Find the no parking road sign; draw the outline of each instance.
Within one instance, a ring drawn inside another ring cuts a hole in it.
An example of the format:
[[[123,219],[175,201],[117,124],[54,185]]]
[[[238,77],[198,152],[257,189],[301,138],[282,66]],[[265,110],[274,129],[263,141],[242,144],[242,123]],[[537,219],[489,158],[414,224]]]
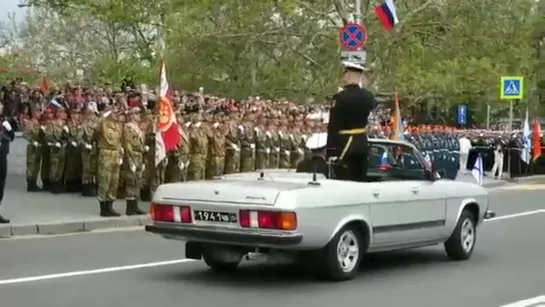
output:
[[[501,77],[500,86],[500,99],[507,100],[516,100],[523,99],[524,83],[524,77],[520,76],[505,76]]]
[[[355,23],[349,23],[340,29],[339,34],[339,41],[341,45],[345,50],[354,51],[358,50],[364,46],[367,40],[368,36],[365,27],[359,24]]]

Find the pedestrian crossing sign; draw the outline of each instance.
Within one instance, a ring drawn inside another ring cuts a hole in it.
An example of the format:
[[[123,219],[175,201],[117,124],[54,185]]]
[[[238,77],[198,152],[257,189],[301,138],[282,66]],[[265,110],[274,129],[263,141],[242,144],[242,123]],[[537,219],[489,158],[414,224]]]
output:
[[[523,99],[524,89],[524,77],[520,76],[505,76],[501,77],[500,86],[500,99],[507,100],[518,100]]]

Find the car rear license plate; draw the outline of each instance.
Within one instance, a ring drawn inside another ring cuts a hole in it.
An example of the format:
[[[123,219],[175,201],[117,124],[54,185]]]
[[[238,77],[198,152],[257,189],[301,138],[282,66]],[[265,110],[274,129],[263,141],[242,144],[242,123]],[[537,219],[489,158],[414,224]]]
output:
[[[200,221],[212,222],[225,223],[235,223],[237,222],[237,218],[236,213],[220,212],[216,211],[212,211],[194,210],[194,214],[195,220]]]

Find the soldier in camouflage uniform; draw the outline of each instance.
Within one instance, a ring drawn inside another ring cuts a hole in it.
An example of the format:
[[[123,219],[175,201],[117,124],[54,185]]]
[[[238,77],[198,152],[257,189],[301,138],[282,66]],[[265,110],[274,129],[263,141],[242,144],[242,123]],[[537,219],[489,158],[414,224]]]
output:
[[[40,139],[40,143],[42,150],[42,162],[41,166],[40,175],[42,182],[44,190],[51,191],[51,186],[49,177],[50,175],[50,161],[52,145],[48,141],[48,137],[52,132],[54,121],[53,114],[50,109],[44,109],[42,116],[42,122],[40,127],[41,133]]]
[[[240,172],[250,172],[254,170],[255,164],[255,131],[252,123],[250,118],[246,118],[244,124],[240,126],[241,134],[240,141],[241,139],[241,153]]]
[[[205,130],[201,126],[202,124],[198,117],[191,125],[191,129],[189,137],[189,153],[190,155],[188,168],[187,173],[187,177],[188,181],[197,180],[203,180],[205,177],[205,173],[206,161],[208,150],[208,138]]]
[[[41,127],[37,112],[30,120],[25,123],[23,136],[27,141],[28,143],[26,151],[26,168],[27,190],[29,192],[35,192],[41,190],[37,184],[38,175],[40,170],[42,155],[43,142],[41,140],[42,135],[41,132]]]
[[[68,140],[66,150],[65,180],[66,184],[66,188],[68,192],[79,192],[81,188],[81,182],[82,166],[80,146],[82,141],[83,133],[83,129],[79,111],[74,109],[70,111],[70,118],[67,124],[69,132],[67,135]]]
[[[123,199],[125,198],[125,176],[123,176],[122,171],[124,167],[123,163],[120,167],[120,172],[118,178],[119,181],[117,187],[118,187],[116,195],[116,198]],[[126,122],[127,117],[125,112],[121,110],[119,110],[115,113],[117,114],[116,119],[120,124],[122,128],[122,132],[124,133],[125,131],[124,126]],[[122,135],[122,140],[124,139],[124,135]],[[124,159],[123,158],[124,163],[126,163]],[[124,152],[124,146],[123,148],[122,146],[123,150]]]
[[[224,174],[238,173],[240,169],[240,147],[239,132],[237,124],[234,120],[231,120],[226,123],[226,127],[225,156]]]
[[[270,139],[270,133],[266,129],[264,118],[260,118],[256,126],[255,131],[255,142],[256,146],[255,161],[255,169],[260,170],[268,168],[269,161],[270,147],[269,141]]]
[[[268,126],[268,142],[271,148],[270,154],[269,155],[269,159],[268,168],[271,169],[277,169],[279,168],[280,142],[280,137],[276,126],[274,122],[271,121]]]
[[[80,149],[82,165],[82,196],[96,196],[96,192],[97,186],[96,187],[97,159],[97,147],[94,139],[95,131],[97,127],[97,117],[89,110],[85,110],[84,117],[81,126],[82,131],[81,140],[81,147]]]
[[[98,187],[98,197],[100,208],[100,216],[107,217],[116,217],[121,215],[113,210],[113,204],[116,198],[119,180],[120,167],[123,163],[123,124],[118,121],[118,113],[107,112],[103,116],[99,123],[95,133],[98,150],[97,164],[100,165],[97,175]]]
[[[46,133],[46,139],[50,148],[50,167],[49,180],[51,187],[51,192],[55,194],[62,193],[64,190],[64,172],[66,156],[66,147],[69,133],[69,129],[66,123],[66,112],[62,107],[57,109],[56,117],[51,126],[51,130]]]
[[[279,169],[286,169],[290,168],[292,141],[289,135],[289,132],[286,121],[282,121],[280,124],[279,133],[280,140],[279,155]]]
[[[187,180],[186,175],[187,167],[189,159],[189,153],[188,138],[186,132],[188,126],[186,126],[185,121],[182,115],[178,112],[176,115],[178,127],[178,131],[180,135],[181,140],[177,147],[171,152],[169,158],[167,168],[165,175],[165,182],[183,182]]]
[[[304,143],[301,131],[301,123],[298,121],[294,121],[289,137],[291,145],[290,154],[290,169],[296,169],[298,164],[304,159],[304,151],[302,147],[301,147]]]
[[[144,158],[146,147],[144,134],[141,130],[139,124],[139,108],[134,109],[129,111],[128,117],[123,129],[124,162],[121,173],[124,178],[125,188],[126,210],[126,215],[142,215],[147,213],[139,209],[138,204],[138,199],[140,192],[141,179],[145,169]]]
[[[223,175],[224,168],[225,164],[225,159],[226,137],[227,132],[225,126],[218,122],[214,122],[208,130],[208,134],[207,134],[209,142],[208,152],[206,164],[205,175],[205,179],[212,179],[215,177]]]
[[[151,201],[152,195],[152,189],[151,187],[154,181],[155,173],[156,169],[155,164],[155,131],[154,116],[150,110],[146,110],[143,117],[142,117],[140,126],[145,135],[145,143],[150,149],[144,154],[145,171],[143,175],[141,187],[141,200],[146,201]]]

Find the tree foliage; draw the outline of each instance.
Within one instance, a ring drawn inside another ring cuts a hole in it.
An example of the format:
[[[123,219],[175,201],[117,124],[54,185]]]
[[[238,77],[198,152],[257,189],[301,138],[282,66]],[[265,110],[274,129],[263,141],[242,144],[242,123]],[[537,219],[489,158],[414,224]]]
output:
[[[130,72],[136,79],[151,83],[157,80],[161,50],[157,40],[163,36],[166,43],[165,56],[173,84],[191,90],[202,86],[207,90],[239,97],[250,95],[302,98],[311,96],[324,97],[337,89],[339,72],[339,49],[337,38],[339,26],[353,20],[351,0],[271,0],[253,1],[231,0],[199,0],[29,0],[33,12],[23,24],[22,37],[26,58],[51,74],[70,78],[70,69],[80,67],[96,80],[117,82]],[[375,88],[383,92],[396,92],[416,98],[432,94],[441,98],[433,100],[438,104],[479,99],[498,104],[499,78],[503,75],[524,75],[527,85],[537,84],[536,37],[543,37],[543,32],[536,31],[536,24],[543,23],[534,0],[409,0],[396,2],[400,23],[393,32],[384,31],[373,15],[375,2],[364,0],[362,14],[370,35],[367,46],[368,59],[375,67]],[[528,94],[536,93],[535,86],[529,86]]]

